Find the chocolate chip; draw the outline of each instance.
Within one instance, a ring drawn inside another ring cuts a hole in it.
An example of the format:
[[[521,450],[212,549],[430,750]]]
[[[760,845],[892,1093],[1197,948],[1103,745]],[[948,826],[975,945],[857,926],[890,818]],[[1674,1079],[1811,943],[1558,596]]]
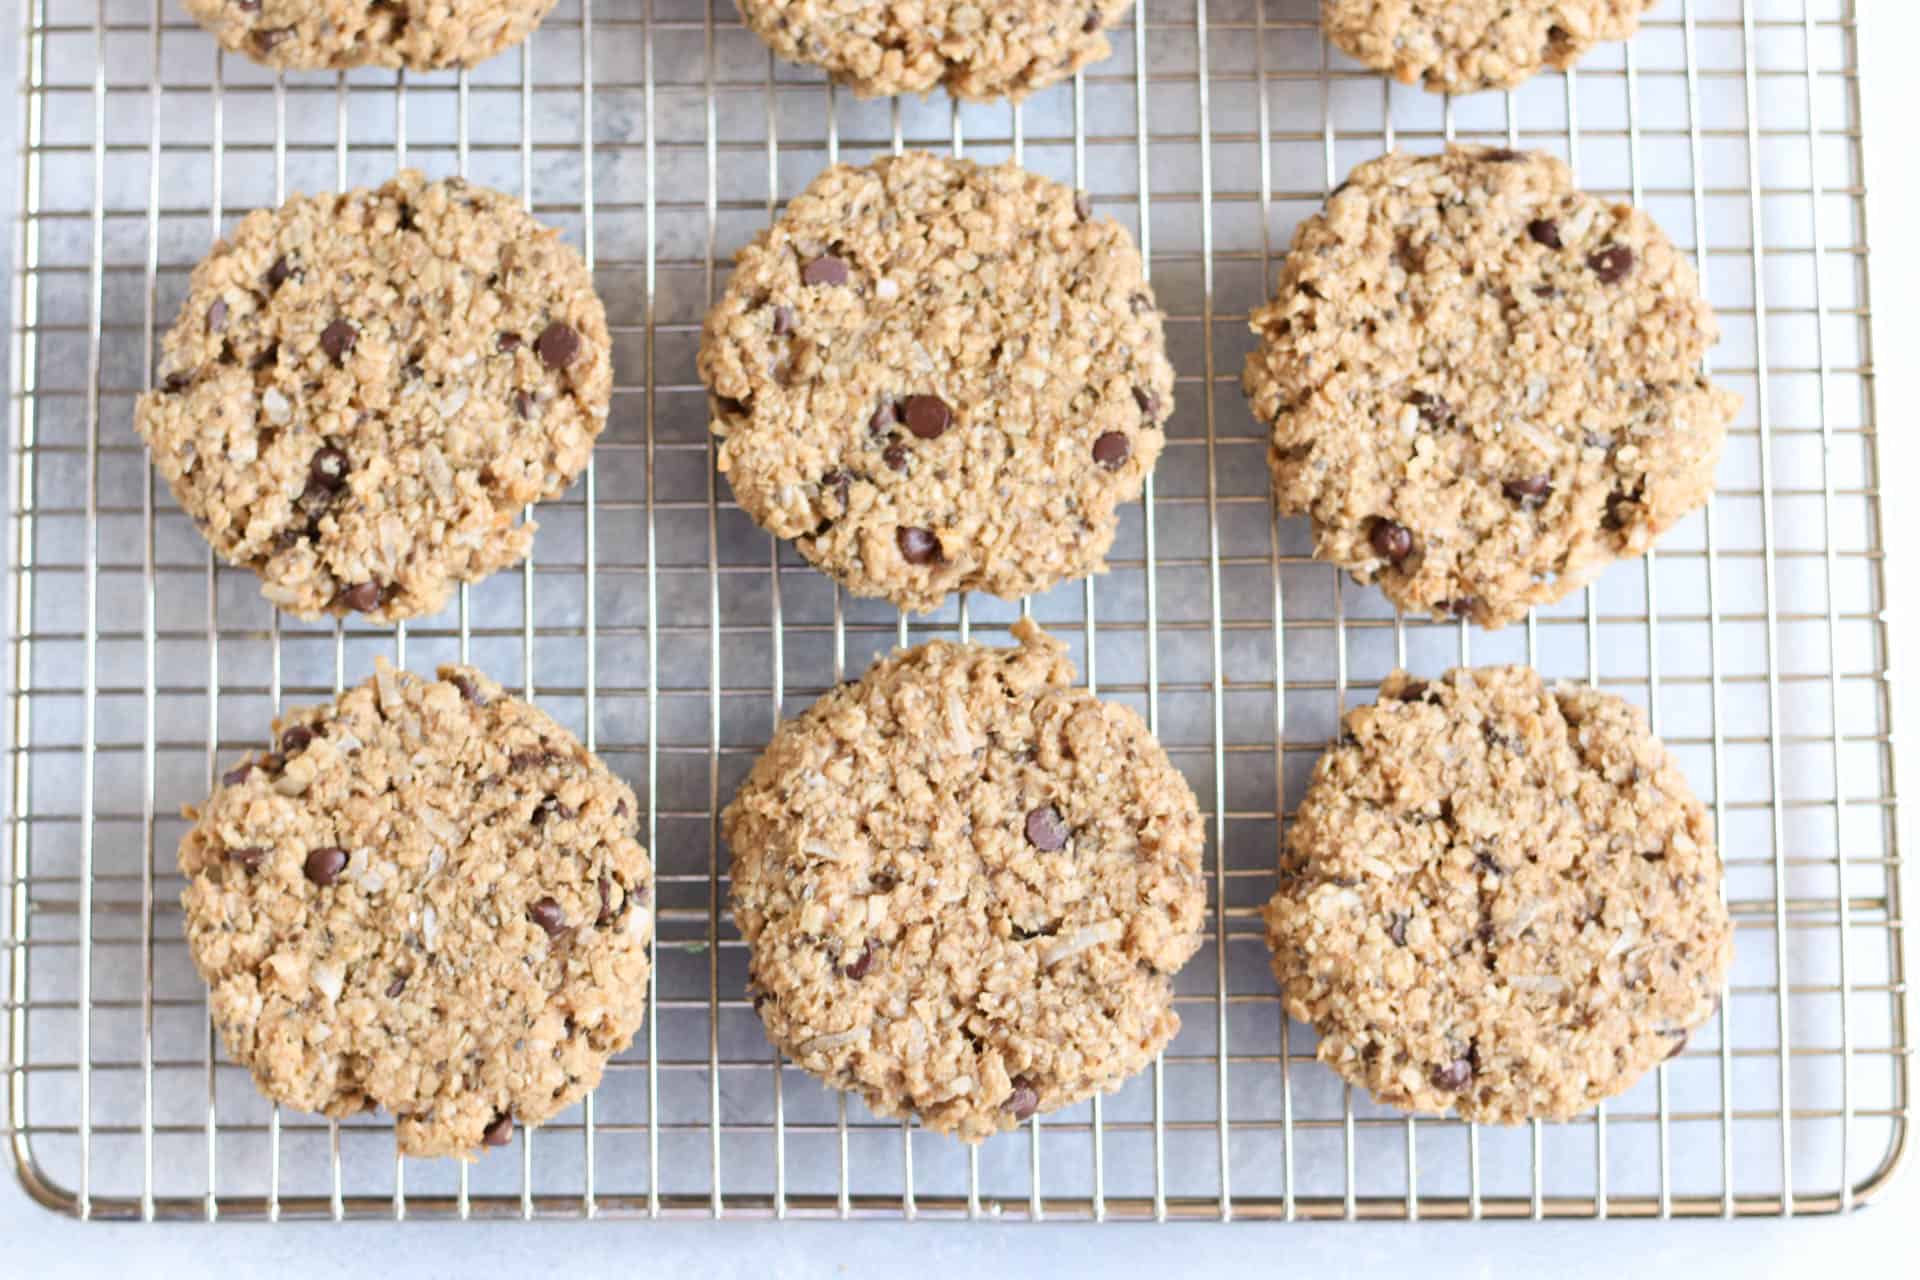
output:
[[[324,352],[331,359],[338,362],[353,348],[357,338],[357,331],[352,324],[343,319],[332,321],[322,332],[319,341]]]
[[[573,362],[580,353],[581,345],[580,335],[571,327],[558,321],[548,325],[536,339],[535,348],[541,360],[548,368],[556,370],[564,368]]]
[[[229,307],[225,299],[216,299],[209,308],[206,320],[208,331],[212,333],[218,333],[224,331],[227,325],[229,314]]]
[[[1629,508],[1635,499],[1626,493],[1615,491],[1607,497],[1602,523],[1603,528],[1610,531],[1618,531],[1624,527],[1630,514]]]
[[[493,1147],[504,1147],[511,1142],[514,1129],[513,1117],[509,1114],[502,1114],[492,1121],[483,1132],[482,1140],[485,1145]]]
[[[830,253],[812,259],[804,264],[801,274],[803,282],[809,285],[845,285],[849,276],[848,263]]]
[[[772,333],[776,336],[782,336],[791,332],[794,325],[794,313],[790,307],[781,305],[774,308],[772,320]]]
[[[822,489],[833,492],[837,497],[843,511],[849,508],[851,477],[846,471],[836,468],[822,475],[820,482]]]
[[[1542,473],[1508,480],[1503,483],[1503,492],[1507,498],[1525,507],[1534,508],[1543,505],[1550,496],[1553,488],[1550,478]]]
[[[450,679],[465,701],[480,706],[485,706],[489,701],[474,681],[466,675],[456,673]]]
[[[1074,198],[1074,206],[1076,215],[1079,221],[1084,223],[1089,220],[1092,214],[1092,207],[1090,197],[1084,192],[1077,192]]]
[[[1429,690],[1429,683],[1417,680],[1408,683],[1402,687],[1396,696],[1401,701],[1408,702],[1421,701]]]
[[[1475,597],[1468,596],[1450,600],[1445,603],[1444,608],[1449,615],[1457,619],[1463,619],[1470,616],[1477,602]]]
[[[596,927],[604,927],[613,921],[614,915],[611,904],[612,881],[610,875],[602,874],[598,879],[599,908],[595,921]]]
[[[361,613],[368,613],[378,609],[382,600],[382,590],[379,584],[372,582],[364,582],[346,587],[335,597],[338,603],[351,610]]]
[[[861,954],[855,959],[844,967],[843,972],[847,978],[858,981],[864,978],[871,968],[875,953],[873,941],[870,937],[865,942]]]
[[[882,455],[883,460],[888,467],[897,472],[906,470],[908,462],[908,455],[904,444],[897,441],[888,445]]]
[[[900,526],[896,533],[897,545],[904,559],[910,564],[923,565],[942,562],[942,550],[937,536],[925,528],[910,526]]]
[[[222,775],[221,781],[224,786],[232,786],[242,784],[252,772],[256,766],[249,761]]]
[[[1102,24],[1102,14],[1097,10],[1089,12],[1082,26],[1083,33],[1091,34],[1099,30]]]
[[[522,345],[523,339],[517,332],[504,331],[498,334],[496,341],[497,350],[502,353],[509,353],[515,351]]]
[[[1125,463],[1130,455],[1130,442],[1125,433],[1118,431],[1108,431],[1096,438],[1092,447],[1092,456],[1099,465],[1110,470],[1117,469]]]
[[[280,256],[268,269],[265,279],[271,291],[277,291],[294,273],[295,269],[285,256]]]
[[[904,405],[904,416],[907,427],[917,438],[928,440],[937,438],[951,426],[952,414],[947,404],[936,395],[915,395],[907,398]]]
[[[407,984],[407,979],[405,975],[395,976],[386,989],[385,994],[388,999],[396,998],[402,994]]]
[[[1404,526],[1388,519],[1381,519],[1376,521],[1369,535],[1369,541],[1376,553],[1389,562],[1398,565],[1412,553],[1414,541],[1412,533]]]
[[[1664,850],[1655,850],[1641,853],[1639,856],[1643,860],[1651,862],[1661,862],[1666,860],[1667,855]]]
[[[226,849],[226,860],[250,869],[257,868],[271,852],[268,847],[251,846]]]
[[[566,931],[566,925],[564,911],[556,899],[549,896],[538,900],[531,905],[528,911],[528,918],[545,931],[550,938],[555,937]]]
[[[176,393],[191,384],[192,373],[182,372],[175,372],[165,375],[160,388],[169,393]]]
[[[250,370],[255,372],[274,367],[277,363],[279,348],[277,343],[270,343],[257,355],[253,359],[249,365]]]
[[[1532,240],[1545,247],[1557,250],[1564,247],[1557,220],[1543,218],[1530,221],[1527,228],[1528,233]]]
[[[1510,163],[1522,159],[1522,153],[1508,148],[1490,149],[1482,154],[1482,159],[1488,162],[1499,163]]]
[[[1474,1075],[1473,1063],[1467,1058],[1463,1057],[1433,1068],[1430,1079],[1436,1088],[1451,1092],[1462,1092],[1471,1085]]]
[[[1406,943],[1406,930],[1411,916],[1404,913],[1396,913],[1390,918],[1387,930],[1390,940],[1397,946],[1404,947]]]
[[[871,416],[868,423],[868,429],[873,435],[883,437],[888,433],[891,428],[899,423],[899,413],[897,405],[892,400],[883,400]]]
[[[1635,260],[1632,250],[1626,246],[1614,245],[1596,252],[1588,258],[1587,263],[1603,284],[1616,284],[1627,276],[1634,266]]]
[[[1687,1049],[1690,1041],[1690,1032],[1682,1031],[1677,1034],[1677,1039],[1665,1056],[1666,1060],[1670,1060],[1678,1056]]]
[[[1157,419],[1161,406],[1159,396],[1150,390],[1135,386],[1132,390],[1137,404],[1144,415],[1151,419]]]
[[[334,883],[347,865],[348,855],[344,849],[337,847],[323,847],[311,851],[305,861],[305,875],[315,885],[325,887]]]
[[[281,736],[280,749],[283,755],[290,757],[298,754],[310,745],[315,735],[312,729],[303,725],[296,725],[287,729]]]
[[[1026,838],[1030,844],[1043,851],[1056,851],[1064,847],[1070,832],[1060,813],[1051,804],[1033,808],[1026,816],[1024,826]]]
[[[523,390],[515,393],[514,404],[517,415],[524,420],[531,418],[534,401],[532,396],[527,392]]]
[[[547,795],[531,813],[529,820],[535,826],[543,825],[551,817],[564,821],[569,820],[576,816],[574,810],[560,801],[557,796]]]
[[[1454,408],[1443,398],[1437,395],[1419,391],[1414,391],[1408,397],[1408,402],[1417,408],[1421,418],[1434,427],[1443,427],[1452,423],[1456,415]]]
[[[344,487],[351,468],[350,459],[344,451],[332,446],[325,446],[315,452],[310,461],[307,490],[311,494],[319,491],[330,495],[338,492]]]
[[[1003,1110],[1013,1115],[1016,1120],[1027,1120],[1037,1111],[1039,1104],[1038,1092],[1024,1076],[1015,1076],[1011,1081],[1012,1091],[1001,1106]]]
[[[292,28],[263,28],[255,31],[252,36],[252,41],[258,51],[263,54],[269,52],[293,33]]]

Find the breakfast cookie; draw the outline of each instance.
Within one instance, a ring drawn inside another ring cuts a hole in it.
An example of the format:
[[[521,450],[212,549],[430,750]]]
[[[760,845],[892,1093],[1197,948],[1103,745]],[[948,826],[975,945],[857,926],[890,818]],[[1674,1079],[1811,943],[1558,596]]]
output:
[[[1597,43],[1629,39],[1638,28],[1641,12],[1653,8],[1660,0],[1322,0],[1322,26],[1329,39],[1356,60],[1410,84],[1418,82],[1438,93],[1514,88],[1546,67],[1569,69]]]
[[[1278,890],[1264,913],[1288,1012],[1319,1029],[1318,1058],[1394,1107],[1497,1123],[1566,1118],[1631,1087],[1645,1071],[1681,1051],[1691,1030],[1713,1015],[1731,961],[1731,930],[1710,819],[1641,712],[1617,697],[1567,685],[1549,688],[1530,667],[1459,668],[1430,683],[1396,672],[1382,684],[1379,703],[1347,712],[1342,739],[1322,756],[1287,840]]]
[[[220,556],[256,571],[270,602],[301,617],[358,613],[383,623],[439,610],[458,583],[474,581],[527,555],[535,528],[520,518],[525,504],[560,494],[586,466],[594,440],[606,424],[612,387],[611,337],[582,258],[508,196],[455,179],[433,182],[409,170],[378,189],[292,199],[278,209],[254,211],[196,267],[179,320],[165,341],[161,385],[138,401],[135,423],[176,497]]]
[[[1022,619],[1013,650],[937,642],[890,656],[782,725],[721,819],[732,853],[732,913],[750,948],[750,990],[770,1040],[798,1064],[834,1086],[856,1092],[881,1116],[917,1115],[926,1127],[974,1141],[1119,1085],[1151,1060],[1178,1030],[1170,979],[1201,944],[1203,825],[1193,793],[1135,712],[1074,687],[1065,647]]]
[[[578,1100],[597,1083],[607,1060],[626,1047],[644,1017],[652,928],[652,864],[636,839],[634,795],[560,725],[471,668],[448,666],[431,682],[380,663],[371,679],[334,702],[282,717],[272,753],[251,756],[222,777],[179,849],[187,937],[225,1047],[273,1100],[339,1118],[380,1106],[395,1115],[399,1150],[411,1156],[462,1154],[509,1141],[515,1124],[536,1125]]]
[[[1740,401],[1702,376],[1700,362],[1719,334],[1692,269],[1647,214],[1579,192],[1564,164],[1546,154],[1457,147],[1437,156],[1389,155],[1361,166],[1296,233],[1272,300],[1251,317],[1260,344],[1247,360],[1242,381],[1256,417],[1272,427],[1271,465],[1279,508],[1314,520],[1315,554],[1380,587],[1399,609],[1500,627],[1579,588],[1617,558],[1642,554],[1662,532],[1708,499],[1724,433]]]
[[[207,0],[184,0],[186,9],[229,50],[280,70],[341,70],[367,65],[425,70],[472,66],[524,40],[555,5],[555,0]]]
[[[784,59],[816,65],[863,97],[923,93],[942,86],[954,97],[978,101],[1025,97],[1028,93],[1066,78],[1086,64],[1106,58],[1111,51],[1104,29],[1134,6],[1126,0],[738,0],[744,22]]]
[[[1117,524],[1116,506],[1137,497],[1162,448],[1174,387],[1159,315],[1131,238],[1116,222],[1093,218],[1085,195],[1010,165],[991,167],[909,152],[862,167],[834,166],[817,177],[771,228],[743,250],[724,296],[707,315],[697,366],[708,388],[721,468],[745,512],[857,595],[886,597],[904,610],[929,611],[951,591],[983,590],[1009,599],[1101,570]]]

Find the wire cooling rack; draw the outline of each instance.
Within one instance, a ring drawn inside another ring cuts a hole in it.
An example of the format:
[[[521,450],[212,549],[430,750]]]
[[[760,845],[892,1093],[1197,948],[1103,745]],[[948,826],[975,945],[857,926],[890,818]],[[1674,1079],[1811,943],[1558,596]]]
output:
[[[564,0],[529,45],[459,75],[274,75],[224,56],[175,6],[150,0],[25,0],[22,182],[11,404],[10,789],[0,876],[3,1132],[28,1190],[50,1206],[96,1218],[699,1215],[1350,1218],[1785,1214],[1845,1210],[1881,1185],[1908,1140],[1908,1049],[1894,831],[1854,15],[1847,0],[1666,0],[1636,39],[1510,94],[1447,100],[1382,82],[1321,43],[1314,0],[1151,0],[1114,32],[1115,56],[1021,107],[861,101],[771,57],[721,0]],[[744,996],[745,954],[725,911],[724,852],[714,817],[776,722],[892,644],[952,633],[996,640],[1022,607],[1072,640],[1086,682],[1143,710],[1203,799],[1209,828],[1209,942],[1178,980],[1182,1031],[1159,1062],[1115,1095],[1041,1118],[976,1150],[870,1114],[775,1058]],[[263,740],[270,715],[360,679],[382,651],[417,667],[470,656],[576,729],[646,797],[645,838],[660,865],[657,963],[647,1027],[589,1101],[477,1163],[399,1160],[378,1117],[335,1123],[270,1107],[219,1053],[181,937],[174,846],[216,769]],[[1695,257],[1726,332],[1712,372],[1746,396],[1712,506],[1578,596],[1499,633],[1395,619],[1377,594],[1312,561],[1304,524],[1271,517],[1261,433],[1236,386],[1248,330],[1293,227],[1354,164],[1395,145],[1427,151],[1454,137],[1553,149],[1594,189],[1643,202]],[[1089,189],[1147,251],[1181,379],[1170,442],[1146,501],[1127,512],[1109,575],[1014,606],[976,596],[921,621],[849,597],[749,525],[716,478],[692,352],[730,255],[821,167],[906,146],[1007,158]],[[1398,663],[1428,672],[1462,661],[1525,661],[1644,704],[1717,818],[1738,955],[1720,1016],[1639,1087],[1574,1123],[1494,1130],[1388,1112],[1314,1063],[1312,1031],[1281,1016],[1258,920],[1288,813],[1340,712]],[[614,323],[619,381],[612,423],[584,482],[543,509],[535,560],[462,593],[456,610],[393,632],[277,618],[246,573],[219,566],[152,476],[129,419],[196,258],[243,210],[301,191],[381,181],[404,163],[513,190],[587,252]]]

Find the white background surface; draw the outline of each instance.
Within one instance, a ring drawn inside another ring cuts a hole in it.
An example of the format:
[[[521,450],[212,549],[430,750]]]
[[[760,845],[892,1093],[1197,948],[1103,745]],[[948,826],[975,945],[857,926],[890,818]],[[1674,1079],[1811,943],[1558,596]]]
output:
[[[582,1275],[690,1272],[701,1277],[882,1274],[908,1266],[927,1273],[1173,1275],[1337,1269],[1337,1274],[1494,1275],[1549,1267],[1556,1276],[1628,1276],[1653,1269],[1702,1278],[1826,1272],[1848,1275],[1909,1274],[1920,1233],[1920,1179],[1910,1164],[1890,1189],[1850,1218],[1749,1222],[1493,1224],[990,1225],[693,1222],[127,1225],[79,1224],[32,1206],[8,1176],[0,1179],[0,1278],[124,1275],[486,1275],[563,1267]],[[1920,296],[1920,172],[1912,162],[1910,118],[1920,106],[1905,50],[1920,45],[1920,5],[1907,0],[1860,0],[1880,458],[1895,638],[1909,646],[1920,632],[1920,587],[1908,588],[1915,520],[1899,489],[1920,458],[1906,434],[1906,407],[1920,401]],[[20,98],[10,93],[4,113],[7,151],[0,175],[0,250],[11,253],[19,171],[15,149]],[[0,79],[17,84],[18,0],[1,0]],[[1893,660],[1896,733],[1904,739],[1920,719],[1920,704],[1902,683],[1904,646]],[[1900,794],[1910,795],[1914,772],[1896,746]],[[1,307],[13,299],[5,262],[0,260]]]

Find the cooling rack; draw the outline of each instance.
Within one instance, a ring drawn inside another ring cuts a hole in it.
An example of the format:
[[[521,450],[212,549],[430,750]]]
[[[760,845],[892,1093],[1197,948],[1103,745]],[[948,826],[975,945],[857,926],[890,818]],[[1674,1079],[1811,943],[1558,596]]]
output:
[[[1850,0],[1666,0],[1635,39],[1509,94],[1445,99],[1381,81],[1323,45],[1313,0],[1149,0],[1113,31],[1114,57],[1019,107],[858,100],[771,56],[721,0],[564,0],[529,44],[462,74],[273,75],[218,51],[176,6],[151,0],[25,0],[17,305],[11,346],[8,798],[0,878],[0,1131],[31,1194],[86,1218],[685,1216],[1228,1218],[1769,1215],[1847,1210],[1882,1184],[1907,1143],[1909,1089],[1871,365],[1855,15]],[[889,646],[945,633],[997,640],[1022,609],[1070,639],[1087,683],[1144,711],[1208,810],[1209,940],[1178,981],[1179,1035],[1155,1066],[1114,1095],[1042,1118],[973,1150],[851,1105],[773,1055],[748,1004],[715,816],[776,722]],[[333,1123],[269,1106],[219,1051],[181,937],[174,845],[221,763],[262,742],[270,715],[360,679],[380,652],[419,668],[468,657],[535,697],[637,786],[659,868],[657,961],[647,1027],[588,1101],[476,1163],[400,1160],[377,1117]],[[1500,633],[1396,619],[1377,594],[1312,561],[1304,524],[1271,515],[1261,434],[1237,390],[1247,328],[1294,226],[1353,165],[1390,147],[1433,150],[1451,137],[1554,150],[1594,189],[1644,203],[1694,257],[1726,331],[1712,373],[1746,397],[1710,507],[1579,595]],[[692,352],[731,253],[822,166],[910,146],[1020,162],[1081,187],[1132,230],[1149,259],[1180,377],[1169,445],[1145,501],[1128,511],[1108,575],[1014,605],[974,596],[923,620],[850,598],[750,525],[716,477]],[[1312,1031],[1282,1017],[1257,920],[1288,814],[1339,714],[1397,664],[1428,672],[1462,661],[1526,661],[1643,704],[1711,806],[1722,837],[1738,955],[1720,1015],[1636,1089],[1572,1123],[1497,1130],[1388,1112],[1314,1063]],[[380,181],[405,164],[513,190],[586,252],[611,312],[619,380],[611,425],[583,482],[542,509],[535,558],[463,593],[446,614],[392,631],[278,618],[245,572],[219,566],[151,473],[128,423],[196,258],[241,212],[289,193]]]

